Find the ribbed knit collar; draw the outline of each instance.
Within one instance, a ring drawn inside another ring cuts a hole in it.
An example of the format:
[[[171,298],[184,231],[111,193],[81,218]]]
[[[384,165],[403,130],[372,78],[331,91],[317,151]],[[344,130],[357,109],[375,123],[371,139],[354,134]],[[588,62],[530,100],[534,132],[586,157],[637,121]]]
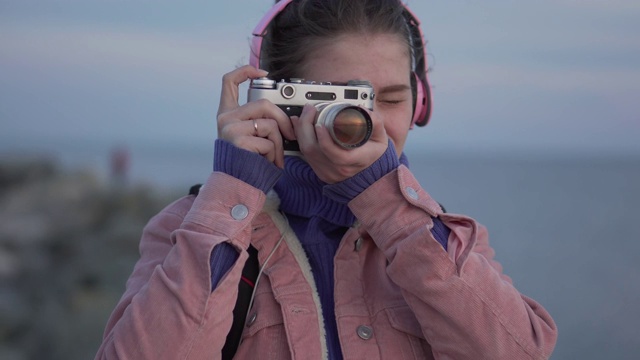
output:
[[[275,185],[274,190],[277,192],[281,202],[280,209],[286,213],[302,217],[310,218],[317,216],[333,224],[347,227],[352,225],[355,221],[355,217],[346,204],[339,203],[323,195],[323,186],[328,185],[319,179],[308,163],[300,157],[296,156],[286,156],[283,174],[279,181]],[[408,166],[408,160],[404,153],[400,157],[400,163]]]

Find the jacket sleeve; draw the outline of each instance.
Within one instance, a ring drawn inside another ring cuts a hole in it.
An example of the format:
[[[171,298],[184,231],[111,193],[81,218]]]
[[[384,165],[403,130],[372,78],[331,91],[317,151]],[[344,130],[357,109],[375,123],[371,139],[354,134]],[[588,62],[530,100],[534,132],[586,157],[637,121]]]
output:
[[[251,234],[251,221],[261,210],[265,200],[265,193],[224,173],[214,172],[202,188],[197,198],[190,196],[177,201],[152,218],[143,231],[140,246],[140,257],[126,285],[126,290],[109,319],[96,359],[214,359],[219,357],[232,321],[232,312],[237,295],[237,287],[245,261]],[[211,288],[210,256],[213,248],[223,242],[228,242],[238,249],[241,255],[212,293]]]
[[[440,207],[420,186],[415,178],[406,167],[402,166],[388,174],[351,201],[349,205],[367,233],[388,258],[387,274],[402,289],[403,295],[420,323],[423,334],[431,346],[436,358],[471,359],[546,359],[551,355],[557,339],[557,331],[554,321],[544,308],[533,300],[519,293],[494,259],[493,249],[489,245],[486,229],[467,217],[442,213]],[[451,229],[448,252],[435,240],[430,230],[436,215]]]

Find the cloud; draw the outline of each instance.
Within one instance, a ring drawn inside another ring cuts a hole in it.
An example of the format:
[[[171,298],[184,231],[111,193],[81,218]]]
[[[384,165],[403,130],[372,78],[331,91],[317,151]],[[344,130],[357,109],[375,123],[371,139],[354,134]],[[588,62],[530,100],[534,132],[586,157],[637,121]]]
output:
[[[566,92],[584,92],[617,94],[632,93],[637,94],[640,90],[640,69],[622,69],[610,68],[597,70],[574,68],[542,68],[485,64],[440,64],[431,77],[437,80],[436,84],[441,91],[456,91],[473,89],[481,87],[534,88],[534,89],[561,93]]]
[[[530,56],[530,51],[556,52],[561,51],[589,51],[593,54],[613,52],[634,53],[636,57],[640,57],[640,24],[637,20],[640,12],[629,8],[633,7],[640,10],[640,2],[636,5],[623,1],[587,1],[585,6],[582,1],[563,0],[563,2],[547,1],[525,2],[453,2],[430,4],[415,4],[420,6],[420,13],[424,15],[424,26],[429,45],[436,58],[443,49],[455,49],[468,55],[487,54],[498,61],[502,55],[514,55],[521,51]]]
[[[578,9],[586,9],[603,11],[609,13],[626,13],[629,11],[640,11],[640,2],[633,0],[554,0],[553,3],[562,5],[569,8]]]
[[[620,132],[611,143],[637,144],[632,134],[639,135],[636,99],[640,85],[640,24],[627,21],[634,13],[635,5],[624,1],[578,1],[560,0],[556,2],[416,2],[414,9],[425,23],[433,69],[431,75],[438,117],[427,133],[439,135],[434,141],[451,146],[473,146],[482,143],[498,146],[507,142],[500,134],[476,124],[480,114],[487,123],[510,130],[509,147],[529,141],[534,145],[531,134],[538,130],[540,139],[563,144],[570,139],[591,138],[592,134],[574,124],[607,124],[592,126],[592,133],[608,130]],[[200,16],[193,26],[193,11],[174,14],[175,7],[160,8],[148,23],[139,23],[147,9],[138,9],[135,16],[123,20],[118,7],[103,15],[89,4],[80,12],[71,7],[53,15],[45,12],[33,17],[0,15],[0,107],[3,117],[15,122],[15,132],[32,133],[36,121],[55,121],[57,133],[98,134],[119,139],[123,136],[157,138],[209,138],[208,134],[193,129],[210,129],[218,95],[221,75],[247,60],[249,31],[268,5],[237,5],[233,13],[245,18],[239,22],[228,17],[215,21],[224,11]],[[549,115],[545,121],[546,129],[531,129],[537,121],[514,123],[513,119]],[[544,100],[544,107],[531,114],[532,104],[539,105]],[[43,135],[51,133],[50,127],[40,126]],[[542,131],[558,133],[552,139]],[[211,7],[197,13],[216,10]]]
[[[160,74],[170,77],[175,77],[174,81],[188,81],[192,83],[202,83],[202,79],[210,80],[207,74],[225,72],[238,63],[248,50],[247,42],[238,37],[222,37],[217,34],[203,33],[185,33],[149,31],[116,27],[63,26],[54,24],[40,24],[36,26],[11,24],[0,27],[0,65],[6,69],[34,68],[45,72],[64,71],[71,75],[107,78],[114,76],[157,78]]]

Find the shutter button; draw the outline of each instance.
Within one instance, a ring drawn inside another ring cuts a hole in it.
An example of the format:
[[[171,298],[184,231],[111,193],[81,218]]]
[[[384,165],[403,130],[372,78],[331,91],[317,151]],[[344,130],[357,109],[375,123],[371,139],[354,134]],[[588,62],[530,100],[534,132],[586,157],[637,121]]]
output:
[[[242,220],[246,218],[248,216],[249,212],[248,208],[245,205],[239,204],[233,207],[231,211],[231,216],[236,220]]]
[[[366,340],[370,340],[373,335],[373,330],[370,326],[362,325],[357,328],[357,334],[361,339]]]

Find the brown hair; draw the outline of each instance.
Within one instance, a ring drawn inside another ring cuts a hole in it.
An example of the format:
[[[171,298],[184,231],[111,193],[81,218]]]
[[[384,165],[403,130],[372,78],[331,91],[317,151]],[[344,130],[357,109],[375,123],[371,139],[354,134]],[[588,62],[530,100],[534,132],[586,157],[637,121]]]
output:
[[[270,72],[269,77],[276,80],[299,77],[306,60],[306,56],[319,46],[344,34],[396,34],[406,42],[408,51],[414,64],[416,61],[415,56],[422,56],[422,51],[413,51],[411,35],[404,12],[404,7],[400,0],[295,0],[284,9],[271,23],[267,29],[267,34],[264,38],[260,61],[261,67]]]

